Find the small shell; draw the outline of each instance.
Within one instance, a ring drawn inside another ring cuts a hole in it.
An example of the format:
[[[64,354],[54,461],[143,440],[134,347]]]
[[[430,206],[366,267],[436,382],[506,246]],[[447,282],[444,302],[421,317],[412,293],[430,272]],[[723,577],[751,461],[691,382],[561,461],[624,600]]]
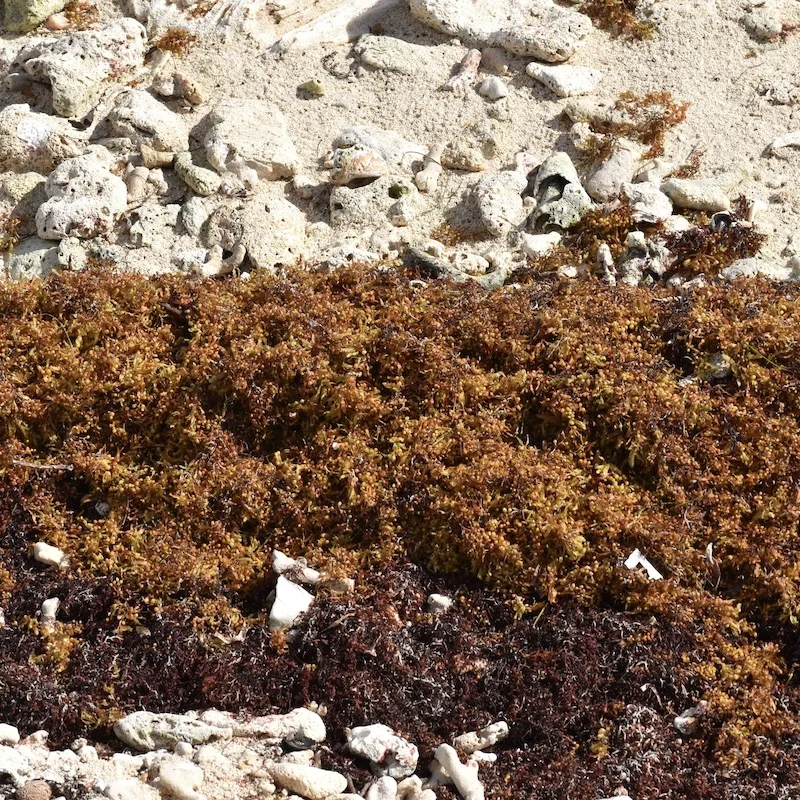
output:
[[[377,178],[385,174],[387,170],[386,162],[378,150],[358,145],[351,147],[339,149],[334,153],[331,180],[335,185],[346,185],[356,180],[372,179]]]

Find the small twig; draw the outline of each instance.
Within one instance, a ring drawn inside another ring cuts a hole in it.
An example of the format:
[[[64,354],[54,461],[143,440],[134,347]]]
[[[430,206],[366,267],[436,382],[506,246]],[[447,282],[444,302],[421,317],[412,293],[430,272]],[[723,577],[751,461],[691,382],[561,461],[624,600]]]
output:
[[[47,471],[66,471],[71,472],[74,470],[74,466],[70,464],[43,464],[17,459],[12,459],[12,465],[22,467]]]

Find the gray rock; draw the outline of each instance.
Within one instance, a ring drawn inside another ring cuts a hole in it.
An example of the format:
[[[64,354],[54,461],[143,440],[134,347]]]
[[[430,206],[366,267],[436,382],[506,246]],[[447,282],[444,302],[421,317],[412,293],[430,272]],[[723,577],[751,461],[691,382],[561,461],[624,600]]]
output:
[[[639,156],[639,151],[637,147],[623,140],[619,142],[608,158],[591,176],[585,183],[585,188],[588,194],[595,200],[599,202],[607,202],[620,194],[623,185],[631,182]]]
[[[424,207],[425,203],[414,183],[410,179],[385,175],[367,185],[355,188],[344,186],[335,186],[331,192],[329,203],[331,227],[338,229],[362,230],[378,228],[387,223],[390,213],[397,202],[404,198],[410,198],[418,211]]]
[[[66,4],[66,0],[5,0],[5,8],[4,25],[7,32],[12,33],[26,33],[32,30],[42,23],[51,15],[62,11]]]
[[[145,711],[139,711],[128,715],[114,724],[114,734],[125,744],[141,752],[153,751],[160,748],[173,749],[177,743],[182,742],[198,745],[219,740],[226,740],[232,737],[232,728],[222,728],[210,725],[195,718],[179,714],[157,714]]]
[[[116,98],[108,117],[110,128],[116,135],[127,137],[137,148],[146,145],[160,152],[181,152],[189,150],[189,133],[188,126],[182,117],[172,111],[146,91],[132,89],[121,92]]]
[[[23,72],[34,79],[51,85],[53,108],[57,115],[70,118],[82,118],[95,107],[109,79],[143,63],[146,46],[146,31],[140,23],[130,18],[121,18],[98,30],[80,31],[67,36],[38,43],[23,51],[18,57]]]
[[[110,231],[116,221],[127,207],[127,189],[123,180],[110,171],[113,159],[106,149],[95,145],[85,155],[67,160],[54,169],[48,178],[45,186],[48,198],[36,212],[36,223],[39,236],[44,239],[60,239],[70,236],[81,238],[90,238]]]

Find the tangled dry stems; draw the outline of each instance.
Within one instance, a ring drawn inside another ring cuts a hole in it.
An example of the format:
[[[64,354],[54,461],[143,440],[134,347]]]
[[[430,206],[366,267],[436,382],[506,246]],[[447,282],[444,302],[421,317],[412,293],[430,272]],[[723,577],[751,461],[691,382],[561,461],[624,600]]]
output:
[[[800,493],[800,308],[793,287],[751,282],[700,291],[689,298],[595,284],[533,283],[492,293],[440,283],[410,287],[408,274],[353,268],[331,275],[193,284],[178,276],[148,280],[94,270],[0,290],[0,472],[4,488],[0,512],[9,531],[23,512],[32,520],[23,540],[0,545],[0,606],[32,580],[17,554],[39,538],[67,550],[76,580],[101,580],[111,599],[108,611],[120,634],[161,613],[190,617],[199,636],[263,613],[273,546],[346,571],[411,560],[437,571],[465,574],[534,602],[570,602],[586,608],[626,608],[693,632],[689,669],[703,681],[715,728],[713,751],[724,764],[749,763],[761,736],[777,740],[797,729],[797,716],[777,699],[788,664],[797,659]],[[666,577],[654,583],[620,565],[634,547],[640,547]],[[52,667],[62,669],[84,634],[76,627],[55,643]],[[732,367],[730,379],[712,380],[708,361],[721,351]],[[73,471],[33,470],[18,462],[72,465]],[[709,543],[715,547],[715,575],[703,556]]]

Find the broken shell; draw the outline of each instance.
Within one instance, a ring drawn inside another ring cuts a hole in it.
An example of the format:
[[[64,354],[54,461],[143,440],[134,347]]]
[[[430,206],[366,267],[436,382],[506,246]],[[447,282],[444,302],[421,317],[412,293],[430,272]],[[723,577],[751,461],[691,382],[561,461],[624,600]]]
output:
[[[334,152],[331,162],[332,166],[331,182],[337,185],[347,185],[354,181],[369,180],[379,178],[387,172],[387,164],[380,152],[375,149],[357,144],[351,147],[342,148]]]
[[[125,178],[127,190],[127,200],[128,204],[140,203],[146,198],[147,194],[146,190],[149,174],[149,169],[145,167],[142,166],[130,168]]]

